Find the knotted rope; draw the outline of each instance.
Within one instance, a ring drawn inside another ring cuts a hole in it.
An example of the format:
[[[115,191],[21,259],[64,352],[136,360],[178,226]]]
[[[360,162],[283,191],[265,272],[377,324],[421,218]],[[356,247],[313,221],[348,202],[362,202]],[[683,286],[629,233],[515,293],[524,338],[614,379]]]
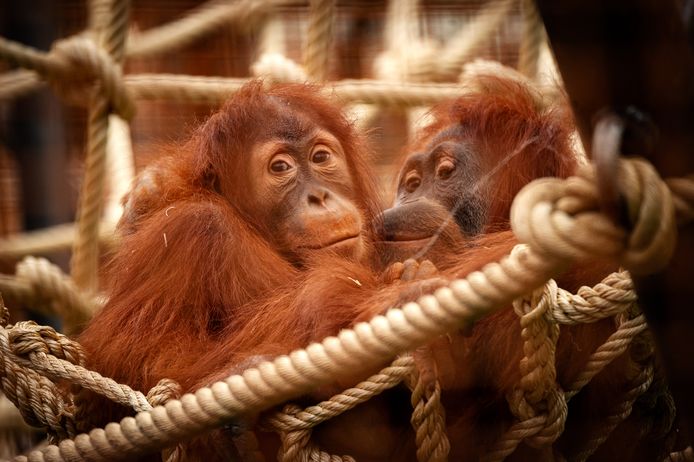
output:
[[[26,422],[33,426],[46,428],[50,436],[60,440],[76,436],[76,422],[81,411],[64,389],[55,385],[64,380],[104,396],[110,400],[138,411],[151,411],[153,406],[160,405],[170,399],[180,396],[180,386],[169,380],[162,380],[150,391],[147,397],[125,385],[118,384],[112,380],[84,368],[84,354],[79,344],[47,326],[40,326],[32,321],[24,321],[8,326],[9,313],[0,300],[0,382],[6,395],[19,409]]]
[[[333,34],[333,28],[336,5],[335,0],[310,0],[309,5],[309,21],[303,60],[306,73],[311,80],[320,82],[326,80],[328,74],[331,39]]]
[[[522,0],[521,4],[523,17],[523,32],[519,52],[518,70],[531,79],[535,79],[537,77],[540,54],[543,44],[546,39],[543,23],[534,0]]]
[[[286,405],[283,410],[270,416],[263,422],[262,427],[278,432],[283,446],[280,451],[280,460],[284,461],[307,460],[328,460],[334,462],[355,460],[349,456],[336,456],[330,455],[321,450],[310,440],[312,429],[319,424],[351,409],[388,389],[395,387],[406,377],[412,373],[415,364],[411,357],[405,356],[397,359],[389,366],[355,386],[316,405],[303,409],[293,404]]]
[[[30,455],[30,460],[100,460],[106,457],[122,459],[168,446],[182,438],[195,435],[212,428],[233,417],[259,411],[301,395],[318,386],[332,381],[345,370],[356,371],[372,367],[402,351],[411,350],[450,329],[464,326],[540,286],[573,259],[588,256],[592,250],[599,255],[609,254],[620,259],[630,271],[641,273],[660,268],[664,263],[663,255],[652,249],[671,249],[672,244],[660,242],[673,236],[674,210],[669,192],[651,167],[633,165],[645,163],[637,160],[622,160],[620,169],[631,171],[635,175],[619,174],[617,181],[626,198],[634,225],[631,234],[617,229],[609,220],[599,215],[593,174],[585,169],[579,177],[553,181],[539,180],[524,188],[514,202],[512,210],[512,225],[518,236],[530,244],[518,246],[510,255],[440,289],[433,294],[386,313],[306,348],[261,364],[197,392],[122,421],[63,442]],[[596,247],[595,242],[605,242],[605,248]],[[649,226],[655,218],[661,225]],[[690,211],[694,204],[688,203],[686,208]]]
[[[92,316],[99,305],[81,293],[67,275],[57,266],[42,258],[26,257],[17,265],[16,274],[16,280],[20,283],[25,283],[29,288],[29,296],[21,300],[31,306],[50,306],[48,314],[58,314],[63,318],[65,331],[69,334],[77,332]]]
[[[411,422],[415,432],[415,438],[417,450],[417,461],[422,462],[442,462],[448,460],[450,445],[446,431],[445,411],[441,402],[441,389],[438,381],[431,349],[426,346],[417,349],[413,354],[416,366],[406,380],[408,387],[412,390],[411,401],[413,408]]]
[[[643,160],[634,159],[620,162],[617,182],[628,206],[628,214],[633,227],[630,234],[619,228],[608,218],[598,212],[598,193],[595,187],[595,170],[590,166],[582,166],[577,175],[566,180],[550,179],[540,179],[523,188],[514,201],[511,218],[515,234],[523,242],[527,243],[541,255],[556,261],[563,259],[571,260],[595,257],[616,259],[633,274],[645,274],[658,271],[664,267],[672,254],[676,240],[675,213],[671,192],[652,166]],[[684,213],[691,213],[692,204],[688,203]]]
[[[72,103],[84,104],[93,97],[94,86],[89,82],[99,82],[110,104],[119,115],[126,119],[130,119],[134,113],[134,105],[123,83],[122,70],[105,51],[96,45],[93,40],[85,36],[77,36],[57,41],[49,53],[44,53],[0,37],[0,57],[10,62],[36,71],[54,87],[57,93]]]

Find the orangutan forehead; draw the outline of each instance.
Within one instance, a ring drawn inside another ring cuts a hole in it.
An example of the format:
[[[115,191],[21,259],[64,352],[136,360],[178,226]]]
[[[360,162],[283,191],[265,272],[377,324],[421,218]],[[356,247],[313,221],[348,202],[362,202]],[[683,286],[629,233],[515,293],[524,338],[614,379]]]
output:
[[[319,127],[318,123],[302,110],[289,102],[273,96],[269,98],[273,109],[273,118],[263,129],[264,140],[279,139],[292,142],[301,140],[314,133]]]
[[[459,125],[461,124],[456,124],[441,131],[434,136],[428,144],[427,149],[430,150],[432,149],[442,142],[447,140],[454,139],[459,140],[465,138],[465,132],[464,128]]]

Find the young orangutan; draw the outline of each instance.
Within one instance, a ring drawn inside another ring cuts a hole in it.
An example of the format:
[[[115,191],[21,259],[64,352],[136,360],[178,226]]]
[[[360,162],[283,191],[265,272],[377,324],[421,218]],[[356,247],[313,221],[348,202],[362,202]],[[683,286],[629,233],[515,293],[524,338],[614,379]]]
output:
[[[259,81],[242,88],[175,153],[150,167],[126,202],[126,212],[119,228],[123,239],[108,267],[108,302],[80,336],[92,369],[145,392],[165,377],[179,382],[184,391],[192,391],[211,377],[227,375],[244,356],[283,353],[338,331],[352,322],[361,299],[377,300],[382,310],[421,292],[421,282],[397,282],[380,291],[383,283],[373,252],[375,222],[381,210],[363,142],[337,106],[321,95],[319,88],[306,85],[280,85],[265,89]],[[133,411],[114,405],[108,405],[88,394],[82,398],[91,401],[91,422],[84,422],[84,430],[113,421]],[[214,457],[215,448],[198,452],[197,457]],[[233,448],[223,448],[220,459],[233,455]]]
[[[385,258],[402,259],[412,256],[429,259],[452,276],[464,276],[509,252],[516,242],[509,230],[510,205],[517,192],[530,181],[545,176],[567,177],[575,171],[578,161],[571,147],[572,120],[568,104],[561,102],[545,108],[537,91],[517,81],[481,75],[474,83],[476,90],[440,106],[433,111],[434,121],[415,138],[399,174],[397,196],[394,206],[384,212]],[[447,420],[451,441],[451,460],[478,460],[488,453],[514,421],[507,401],[513,395],[521,380],[519,364],[523,356],[520,321],[510,307],[483,319],[466,335],[450,336],[433,344],[447,412]],[[571,460],[587,446],[590,428],[604,423],[624,394],[629,390],[638,371],[638,365],[627,352],[608,366],[571,403],[565,432],[554,446],[536,449],[523,444],[506,460],[554,460],[555,451]],[[592,323],[561,327],[556,354],[557,382],[565,390],[586,366],[589,357],[615,329],[613,318]],[[624,460],[662,460],[667,452],[666,432],[652,440],[642,439],[631,423],[615,430],[611,440],[598,449],[593,460],[611,460],[618,446]],[[557,280],[559,287],[574,292],[582,285],[592,286],[617,269],[611,262],[590,262],[577,265]],[[650,425],[658,410],[644,417],[641,424]],[[624,440],[635,439],[641,443],[624,447]]]

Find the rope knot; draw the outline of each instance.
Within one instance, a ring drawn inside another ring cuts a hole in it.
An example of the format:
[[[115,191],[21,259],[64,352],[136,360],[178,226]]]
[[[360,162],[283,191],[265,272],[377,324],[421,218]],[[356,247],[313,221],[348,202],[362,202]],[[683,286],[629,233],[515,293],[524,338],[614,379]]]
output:
[[[32,353],[39,353],[52,355],[59,359],[63,359],[73,364],[83,365],[85,361],[84,353],[79,345],[65,336],[56,332],[54,329],[48,326],[41,326],[32,321],[20,321],[9,329],[8,336],[11,352],[20,357],[30,357]]]
[[[174,380],[165,378],[160,380],[155,386],[150,389],[146,396],[147,400],[153,407],[163,405],[170,400],[175,399],[179,399],[182,394],[182,387]]]
[[[389,50],[380,54],[376,59],[374,64],[375,74],[382,79],[388,80],[418,82],[423,82],[435,80],[438,76],[436,71],[439,59],[440,49],[431,41],[418,40],[409,44],[405,47]]]
[[[251,71],[253,75],[264,79],[269,83],[281,83],[285,82],[292,83],[300,83],[308,81],[308,77],[305,70],[294,61],[278,53],[263,53],[260,57],[251,67]]]
[[[10,318],[10,314],[8,309],[7,308],[4,304],[4,299],[3,301],[2,296],[0,293],[0,327],[6,327],[8,324]]]
[[[523,346],[524,356],[520,362],[521,381],[519,385],[507,398],[511,411],[521,423],[528,425],[528,445],[539,447],[553,443],[563,431],[567,410],[566,400],[563,392],[556,383],[555,356],[556,343],[559,335],[559,326],[552,320],[552,313],[558,298],[558,288],[554,280],[549,280],[545,285],[528,297],[514,301],[514,311],[520,316],[521,336],[524,342]]]
[[[56,41],[52,48],[50,54],[56,65],[55,72],[48,73],[46,77],[53,88],[65,99],[74,104],[83,104],[92,100],[100,91],[109,102],[117,114],[129,121],[135,113],[135,106],[124,85],[122,67],[111,58],[107,52],[100,47],[91,39],[83,35]]]
[[[514,201],[511,216],[513,230],[520,240],[527,243],[546,258],[558,260],[595,257],[616,259],[634,274],[655,273],[667,264],[674,249],[676,229],[673,200],[669,189],[649,163],[639,159],[621,159],[616,185],[626,201],[631,230],[625,231],[599,212],[599,201],[595,169],[590,165],[583,166],[576,176],[565,179],[547,178],[534,181],[521,190]]]

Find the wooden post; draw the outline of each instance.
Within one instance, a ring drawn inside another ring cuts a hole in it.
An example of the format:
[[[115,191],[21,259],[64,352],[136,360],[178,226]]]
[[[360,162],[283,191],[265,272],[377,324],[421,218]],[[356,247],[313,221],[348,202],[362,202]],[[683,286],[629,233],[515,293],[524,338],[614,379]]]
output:
[[[584,145],[590,150],[593,125],[597,114],[606,109],[622,114],[636,109],[650,118],[657,136],[643,136],[638,132],[626,133],[622,148],[622,154],[646,156],[664,177],[683,176],[694,172],[694,55],[688,43],[681,12],[674,0],[538,0],[538,6],[571,101]],[[694,223],[680,229],[676,252],[669,267],[664,272],[635,280],[640,305],[647,317],[680,415],[688,427],[690,443],[694,424],[694,257]]]

